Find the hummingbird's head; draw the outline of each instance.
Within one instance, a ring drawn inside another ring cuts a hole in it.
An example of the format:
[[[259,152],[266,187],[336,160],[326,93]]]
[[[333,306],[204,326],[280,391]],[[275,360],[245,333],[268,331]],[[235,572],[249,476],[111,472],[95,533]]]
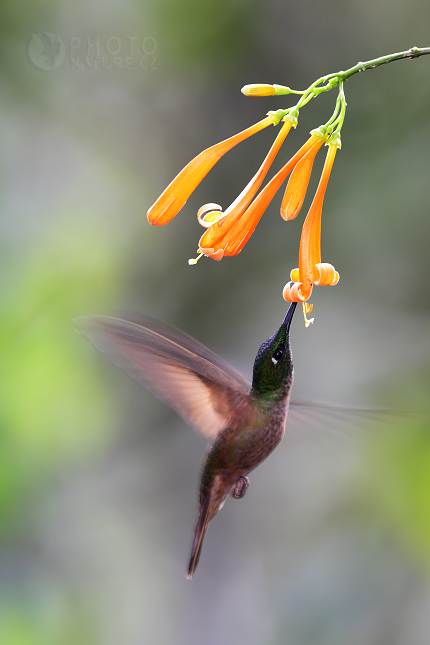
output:
[[[260,348],[255,359],[253,370],[252,390],[259,394],[283,393],[286,386],[292,383],[293,369],[292,357],[289,339],[289,331],[291,322],[297,303],[292,302],[281,326],[276,333],[263,343]]]

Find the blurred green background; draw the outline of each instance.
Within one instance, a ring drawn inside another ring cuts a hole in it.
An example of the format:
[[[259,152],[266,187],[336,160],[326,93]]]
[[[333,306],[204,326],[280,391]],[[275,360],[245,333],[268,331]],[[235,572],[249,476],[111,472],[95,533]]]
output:
[[[261,119],[266,111],[293,104],[288,97],[250,99],[239,93],[245,83],[270,82],[303,89],[318,77],[387,53],[430,44],[430,4],[423,0],[376,2],[368,0],[280,2],[276,0],[188,0],[63,2],[55,0],[16,3],[6,0],[0,4],[1,93],[0,100],[1,219],[0,414],[0,643],[7,645],[219,644],[428,644],[430,629],[430,423],[427,414],[430,342],[428,271],[430,228],[430,57],[398,62],[351,78],[346,87],[348,106],[342,144],[326,194],[323,219],[323,261],[332,262],[342,275],[338,287],[313,290],[315,324],[307,330],[298,316],[292,328],[296,399],[420,411],[406,418],[390,415],[379,423],[356,415],[314,422],[292,427],[282,445],[251,477],[251,487],[242,503],[230,499],[208,532],[199,569],[192,584],[184,576],[197,509],[196,491],[205,445],[184,423],[113,366],[73,329],[72,318],[89,313],[113,313],[122,309],[140,311],[180,327],[222,355],[249,377],[257,347],[278,327],[287,307],[280,294],[296,261],[303,214],[287,225],[279,218],[280,190],[242,254],[218,263],[206,259],[189,268],[201,230],[194,215],[202,203],[214,201],[226,208],[254,173],[275,137],[271,127],[232,150],[210,173],[174,221],[162,228],[148,226],[145,212],[177,172],[201,150]],[[334,92],[308,104],[276,160],[275,170],[332,114]],[[316,186],[323,156],[317,161],[311,188]]]

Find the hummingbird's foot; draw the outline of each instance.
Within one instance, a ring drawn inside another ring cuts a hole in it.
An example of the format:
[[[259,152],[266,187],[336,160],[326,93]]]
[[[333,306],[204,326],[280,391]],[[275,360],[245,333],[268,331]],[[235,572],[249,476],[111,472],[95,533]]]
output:
[[[245,495],[250,482],[248,478],[243,476],[239,476],[237,480],[236,484],[232,491],[232,497],[235,499],[240,499],[244,497]]]

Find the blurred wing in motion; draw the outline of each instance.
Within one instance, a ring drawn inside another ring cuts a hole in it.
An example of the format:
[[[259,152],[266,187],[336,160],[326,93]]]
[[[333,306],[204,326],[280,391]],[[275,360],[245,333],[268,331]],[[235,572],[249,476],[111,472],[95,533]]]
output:
[[[317,402],[300,401],[291,401],[288,416],[287,431],[291,437],[296,438],[332,437],[349,438],[357,434],[360,436],[364,433],[386,425],[391,426],[402,425],[413,416],[411,412],[406,410],[399,410],[375,408],[353,407]]]
[[[248,393],[250,385],[236,370],[195,340],[172,327],[141,315],[136,322],[112,317],[98,316],[87,316],[74,321],[92,343],[116,365],[143,385],[153,394],[174,410],[195,430],[213,441],[226,426],[230,415]]]

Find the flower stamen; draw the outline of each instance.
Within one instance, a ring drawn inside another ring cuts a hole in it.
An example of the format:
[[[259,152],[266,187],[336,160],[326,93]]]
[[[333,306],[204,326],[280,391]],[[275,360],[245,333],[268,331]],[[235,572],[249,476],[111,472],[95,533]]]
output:
[[[194,265],[197,264],[197,263],[202,256],[203,254],[199,251],[198,250],[199,255],[195,258],[192,258],[188,260],[188,264],[190,265]]]
[[[310,326],[314,322],[314,318],[308,319],[307,316],[312,311],[313,307],[313,305],[308,303],[309,302],[302,302],[303,313],[305,325],[306,328]]]

